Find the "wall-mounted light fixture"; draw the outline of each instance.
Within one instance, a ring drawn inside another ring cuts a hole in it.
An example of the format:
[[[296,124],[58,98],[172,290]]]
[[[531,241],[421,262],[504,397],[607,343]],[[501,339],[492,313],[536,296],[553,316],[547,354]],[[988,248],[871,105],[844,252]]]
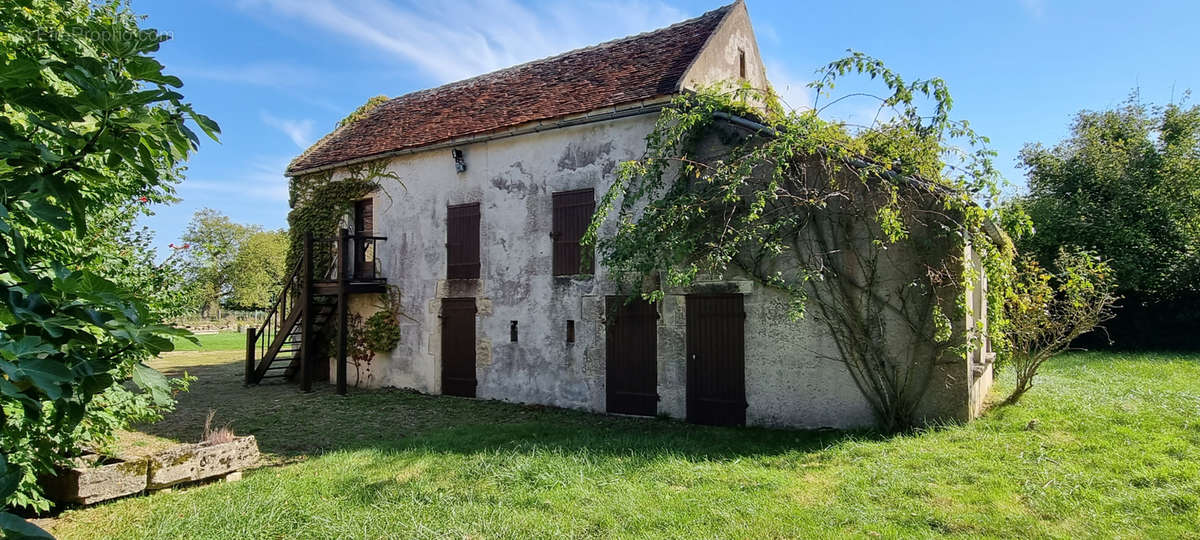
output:
[[[466,171],[467,167],[465,160],[463,151],[460,149],[452,149],[452,156],[454,160],[457,173],[462,173]]]

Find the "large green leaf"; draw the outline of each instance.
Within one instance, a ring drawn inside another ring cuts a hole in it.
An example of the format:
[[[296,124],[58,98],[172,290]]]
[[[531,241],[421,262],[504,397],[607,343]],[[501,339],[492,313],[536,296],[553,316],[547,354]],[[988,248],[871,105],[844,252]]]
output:
[[[202,114],[194,112],[191,113],[192,118],[203,131],[207,135],[213,140],[216,141],[220,133],[220,127],[214,120]]]
[[[63,387],[73,381],[70,370],[57,358],[27,357],[16,362],[8,361],[0,361],[0,369],[15,383],[28,382],[34,386],[49,399],[54,400],[61,398],[64,394]],[[0,347],[0,352],[6,357],[10,356],[8,347]],[[25,340],[37,341],[37,338],[26,337]]]
[[[29,85],[29,80],[34,78],[39,77],[39,73],[42,68],[42,64],[36,60],[31,58],[17,58],[0,66],[0,88],[22,88]]]
[[[145,364],[140,362],[134,366],[132,379],[137,386],[142,389],[149,392],[156,404],[163,405],[171,404],[171,393],[169,381],[160,372]]]
[[[4,454],[0,454],[0,500],[5,500],[16,491],[23,474],[19,468],[10,466],[7,458]]]
[[[44,530],[20,517],[10,513],[4,512],[0,512],[0,531],[3,531],[5,539],[55,539],[52,535]]]

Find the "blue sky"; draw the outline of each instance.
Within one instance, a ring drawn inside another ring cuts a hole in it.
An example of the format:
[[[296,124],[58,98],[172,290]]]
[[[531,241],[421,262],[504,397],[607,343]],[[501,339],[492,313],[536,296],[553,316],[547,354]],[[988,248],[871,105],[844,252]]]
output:
[[[221,143],[203,142],[179,190],[183,203],[158,209],[145,223],[156,230],[159,248],[178,239],[192,213],[203,206],[218,209],[237,221],[275,228],[286,226],[286,180],[281,173],[288,161],[366,99],[377,94],[396,96],[575,48],[671,24],[722,5],[720,0],[551,0],[539,2],[512,0],[133,0],[133,10],[149,16],[146,24],[174,36],[159,52],[160,61],[185,81],[184,95],[223,126]],[[817,68],[853,49],[876,56],[908,78],[941,77],[949,83],[957,115],[992,140],[1002,172],[1019,189],[1024,179],[1014,160],[1026,142],[1052,143],[1064,137],[1075,111],[1116,106],[1137,86],[1144,102],[1179,101],[1187,89],[1200,89],[1200,26],[1200,3],[1031,0],[881,2],[748,0],[748,6],[771,80],[793,107],[812,102],[804,86]],[[875,107],[862,99],[830,112],[853,122]]]

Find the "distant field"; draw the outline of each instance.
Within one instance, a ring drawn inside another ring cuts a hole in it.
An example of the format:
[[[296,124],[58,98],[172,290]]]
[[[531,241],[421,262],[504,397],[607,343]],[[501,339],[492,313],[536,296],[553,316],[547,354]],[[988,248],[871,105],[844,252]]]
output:
[[[233,350],[244,350],[246,342],[246,337],[244,333],[234,332],[220,332],[213,334],[207,334],[197,335],[200,345],[198,346],[194,343],[185,339],[175,339],[175,351],[194,351],[201,350],[210,351]]]

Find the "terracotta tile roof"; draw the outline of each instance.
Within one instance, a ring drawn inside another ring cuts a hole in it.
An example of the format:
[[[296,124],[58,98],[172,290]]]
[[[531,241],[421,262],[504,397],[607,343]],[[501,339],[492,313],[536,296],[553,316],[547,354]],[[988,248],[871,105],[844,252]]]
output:
[[[328,135],[288,165],[288,174],[403,149],[415,148],[465,136],[481,134],[535,121],[552,119],[677,93],[682,76],[731,7],[726,6],[669,27],[561,54],[450,84],[397,97],[378,106],[365,117]]]

